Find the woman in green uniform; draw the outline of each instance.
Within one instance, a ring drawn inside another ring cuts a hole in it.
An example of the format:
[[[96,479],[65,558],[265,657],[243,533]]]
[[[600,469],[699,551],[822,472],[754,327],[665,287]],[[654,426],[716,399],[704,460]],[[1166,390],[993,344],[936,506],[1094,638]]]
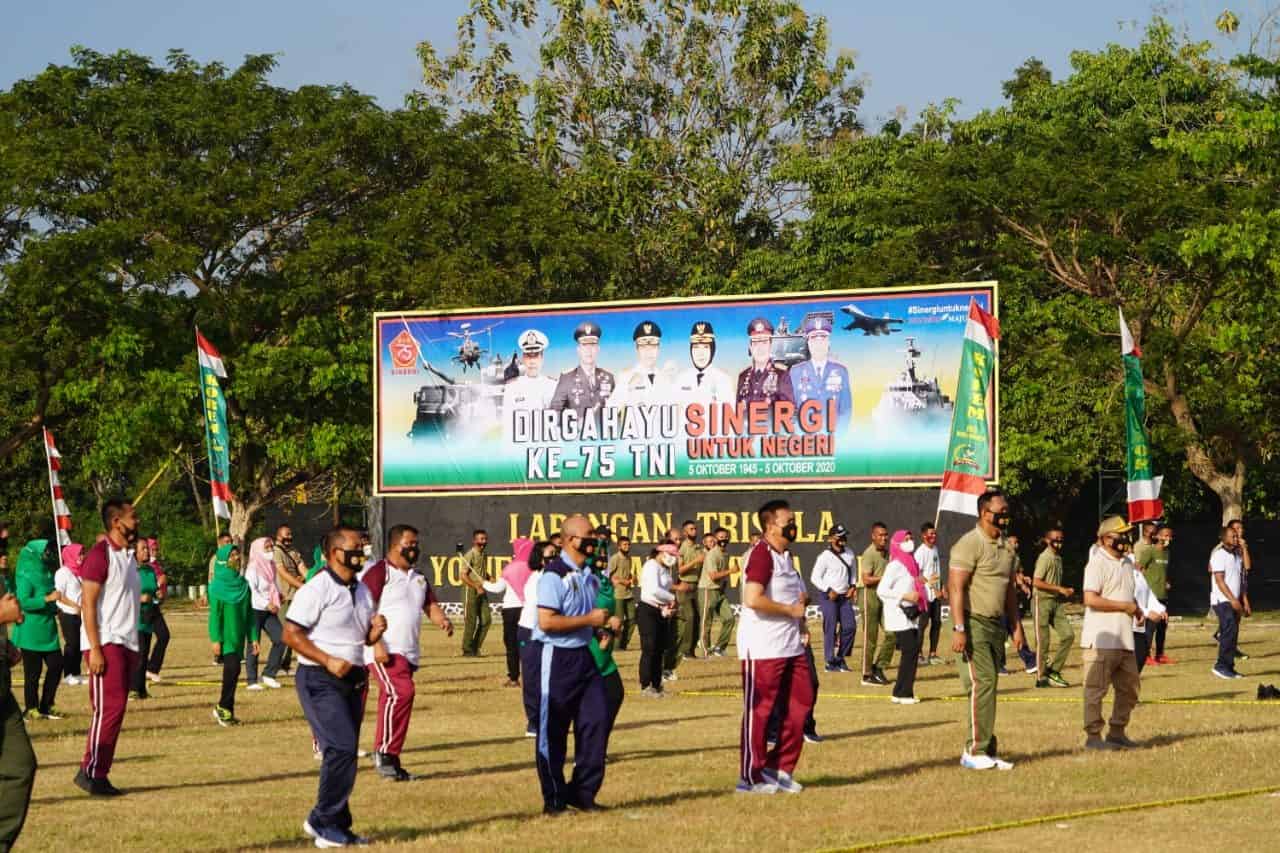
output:
[[[247,637],[254,655],[258,654],[259,631],[256,620],[252,618],[251,596],[247,581],[238,571],[241,561],[240,551],[233,543],[220,546],[216,554],[213,579],[209,587],[209,635],[215,655],[221,655],[223,668],[220,701],[213,711],[214,720],[222,727],[238,725],[239,721],[234,715],[235,693],[241,667],[241,660]]]
[[[54,705],[63,667],[56,617],[57,611],[56,603],[60,598],[53,581],[58,559],[46,539],[36,539],[27,543],[18,558],[15,581],[15,591],[25,619],[12,629],[12,642],[22,653],[24,681],[25,716],[27,720],[59,719],[63,716]],[[39,690],[42,667],[45,671],[43,690]]]
[[[134,699],[149,699],[146,675],[146,664],[150,654],[154,622],[158,611],[158,579],[154,569],[150,562],[150,549],[146,539],[139,538],[135,544],[135,558],[140,586],[140,601],[138,626],[139,662],[133,674],[129,698]]]

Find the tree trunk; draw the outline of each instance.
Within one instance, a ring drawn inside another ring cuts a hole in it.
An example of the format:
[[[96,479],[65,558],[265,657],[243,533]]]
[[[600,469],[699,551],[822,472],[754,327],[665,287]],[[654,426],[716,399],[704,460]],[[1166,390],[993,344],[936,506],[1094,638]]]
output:
[[[233,540],[243,546],[247,536],[263,507],[262,503],[256,500],[243,500],[238,497],[231,500],[231,508],[232,516],[230,520],[228,529]]]
[[[1246,464],[1240,451],[1236,450],[1232,471],[1222,471],[1201,443],[1201,435],[1186,398],[1180,393],[1173,369],[1167,362],[1164,366],[1164,392],[1168,400],[1174,420],[1187,433],[1185,448],[1188,469],[1219,498],[1222,511],[1222,524],[1226,525],[1230,520],[1243,518],[1244,488]]]

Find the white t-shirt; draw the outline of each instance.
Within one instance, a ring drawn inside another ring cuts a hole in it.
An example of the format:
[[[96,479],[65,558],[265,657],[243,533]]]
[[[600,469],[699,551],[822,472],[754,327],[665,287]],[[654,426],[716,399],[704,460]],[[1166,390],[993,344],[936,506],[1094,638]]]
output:
[[[524,600],[517,626],[532,631],[537,624],[538,619],[537,612],[537,589],[539,580],[542,574],[542,570],[532,571],[526,582],[523,590]]]
[[[802,619],[770,614],[761,614],[745,605],[741,609],[737,641],[739,658],[765,659],[794,657],[804,653],[801,627]],[[789,551],[777,552],[762,538],[750,552],[744,574],[744,582],[760,583],[764,588],[764,594],[776,603],[791,604],[800,601],[805,592],[805,583],[793,564]]]
[[[940,580],[940,561],[937,549],[926,544],[920,544],[915,549],[914,556],[925,584],[929,602],[933,601],[941,594],[933,588]]]
[[[670,570],[655,559],[649,559],[643,564],[641,572],[641,602],[660,608],[675,601],[675,597],[670,591],[672,582]]]
[[[55,590],[78,605],[82,600],[82,587],[80,579],[67,567],[61,566],[55,574]],[[79,610],[68,606],[59,600],[56,605],[61,612],[73,615],[79,615]]]
[[[116,549],[105,538],[90,549],[81,568],[81,581],[94,581],[102,585],[97,604],[97,618],[99,638],[102,645],[113,644],[122,645],[135,652],[139,651],[138,628],[141,590],[137,567],[132,548]],[[82,622],[80,637],[82,650],[91,649],[87,632]]]
[[[1226,585],[1237,598],[1241,596],[1243,577],[1243,562],[1240,554],[1230,552],[1219,546],[1211,553],[1210,566],[1211,575],[1222,574]],[[1229,599],[1220,592],[1215,578],[1211,576],[1210,589],[1210,606],[1229,603]]]
[[[420,661],[420,637],[423,614],[435,600],[431,586],[425,575],[415,570],[401,570],[385,560],[380,560],[360,573],[361,583],[368,589],[377,609],[386,619],[387,627],[382,638],[388,653],[403,656],[410,665],[417,667]],[[364,646],[364,660],[366,664],[375,663],[373,646]]]
[[[343,585],[327,566],[296,592],[286,617],[305,631],[312,642],[328,655],[340,658],[358,666],[363,665],[365,644],[375,608],[368,588],[357,580],[352,586]],[[307,665],[319,665],[319,663],[299,654],[300,663]]]
[[[829,590],[841,595],[847,593],[851,585],[851,577],[852,567],[856,565],[856,559],[851,551],[847,548],[839,555],[829,547],[824,549],[815,561],[811,573],[811,582],[816,589],[824,594]]]

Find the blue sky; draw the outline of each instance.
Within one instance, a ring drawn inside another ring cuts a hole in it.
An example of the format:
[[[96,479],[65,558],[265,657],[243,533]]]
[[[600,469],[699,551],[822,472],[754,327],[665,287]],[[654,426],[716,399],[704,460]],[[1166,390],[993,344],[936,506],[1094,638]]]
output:
[[[468,7],[468,0],[382,0],[369,4],[315,0],[193,2],[189,0],[124,0],[112,3],[66,0],[55,4],[29,3],[8,9],[0,33],[0,89],[68,58],[68,46],[78,43],[103,52],[126,48],[161,59],[169,48],[182,48],[198,60],[235,64],[247,53],[279,53],[276,82],[289,87],[309,83],[347,83],[378,98],[384,106],[396,107],[420,79],[414,45],[420,40],[431,40],[443,54],[454,43],[456,20]],[[852,0],[808,0],[803,6],[830,19],[833,47],[854,50],[869,85],[861,118],[873,129],[902,105],[912,116],[928,103],[959,97],[963,116],[1001,103],[1000,85],[1025,58],[1036,55],[1059,76],[1067,70],[1070,50],[1099,48],[1110,42],[1135,43],[1154,6],[1149,0],[1076,0],[1070,3],[986,0],[946,3],[935,0],[886,4]],[[1248,6],[1228,0],[1175,0],[1160,6],[1199,38],[1213,35],[1213,20],[1224,5]]]

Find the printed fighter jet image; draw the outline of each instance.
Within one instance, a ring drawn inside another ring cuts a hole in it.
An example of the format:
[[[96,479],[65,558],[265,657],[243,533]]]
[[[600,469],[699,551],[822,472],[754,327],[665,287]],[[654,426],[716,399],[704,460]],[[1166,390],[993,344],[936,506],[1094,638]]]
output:
[[[902,331],[900,328],[892,328],[891,324],[904,324],[904,320],[890,317],[886,315],[880,318],[874,317],[864,312],[854,304],[849,304],[841,308],[851,321],[843,327],[847,330],[861,329],[865,336],[887,335]]]

